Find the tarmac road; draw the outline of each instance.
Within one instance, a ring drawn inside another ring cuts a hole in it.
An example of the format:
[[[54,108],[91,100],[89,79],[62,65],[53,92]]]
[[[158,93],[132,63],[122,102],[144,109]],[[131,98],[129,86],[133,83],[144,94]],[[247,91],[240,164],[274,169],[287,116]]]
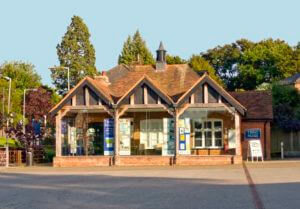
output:
[[[140,208],[153,209],[224,209],[254,209],[258,207],[269,209],[284,208],[299,208],[300,180],[300,162],[271,163],[247,164],[247,168],[254,183],[254,188],[263,204],[257,206],[253,194],[253,187],[249,186],[249,182],[242,165],[220,166],[178,167],[140,167],[84,168],[54,168],[48,167],[14,168],[0,170],[0,209],[7,209],[78,209],[101,208],[132,209]]]

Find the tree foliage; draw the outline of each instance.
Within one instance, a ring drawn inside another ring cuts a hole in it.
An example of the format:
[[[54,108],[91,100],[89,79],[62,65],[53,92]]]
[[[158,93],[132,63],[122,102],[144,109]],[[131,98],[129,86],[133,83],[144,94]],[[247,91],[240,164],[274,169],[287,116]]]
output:
[[[200,55],[192,55],[192,56],[189,61],[189,63],[190,67],[194,69],[194,70],[199,72],[200,71],[206,71],[210,76],[213,79],[223,86],[222,80],[217,76],[214,68],[210,65],[208,61],[207,61]]]
[[[300,50],[295,49],[282,40],[278,40],[268,39],[255,43],[245,39],[241,39],[233,43],[215,47],[202,54],[203,57],[213,66],[216,71],[216,73],[224,82],[229,90],[234,90],[238,89],[251,90],[255,89],[263,83],[270,83],[290,76],[299,71],[297,68],[297,57],[299,54]]]
[[[168,54],[166,56],[166,60],[167,64],[183,64],[187,63],[187,61],[176,55],[177,56],[173,56]]]
[[[140,32],[137,30],[133,36],[134,37],[128,36],[128,37],[126,41],[124,42],[122,51],[120,55],[119,54],[118,63],[121,64],[126,64],[128,65],[136,63],[141,64],[154,64],[155,62],[153,56],[149,50],[146,45],[146,43],[141,36]]]
[[[272,88],[273,103],[274,121],[279,127],[287,131],[299,131],[300,129],[300,95],[296,89],[294,87],[290,86],[284,86],[275,84]]]
[[[44,116],[47,116],[47,118],[50,118],[49,112],[50,110],[54,105],[52,101],[52,91],[47,90],[46,88],[40,87],[35,91],[30,91],[26,96],[26,118],[30,121],[34,120],[32,119],[39,120],[44,119]]]
[[[35,70],[34,65],[28,63],[20,62],[6,62],[0,66],[0,72],[2,75],[10,77],[12,80],[11,108],[11,110],[13,117],[14,124],[15,123],[22,119],[22,113],[23,95],[24,89],[29,89],[36,88],[41,85],[41,79]],[[4,99],[4,104],[1,100],[1,113],[3,114],[3,107],[5,114],[7,111],[8,92],[9,86],[9,82],[3,79],[0,79],[0,93]],[[6,114],[3,115],[8,116]]]
[[[95,65],[95,52],[94,48],[89,39],[90,35],[88,28],[83,21],[79,16],[73,16],[71,20],[71,24],[68,26],[67,31],[63,37],[61,43],[57,45],[57,53],[60,65],[64,67],[69,67],[70,71],[70,84],[71,88],[75,86],[84,76],[98,74]],[[67,70],[57,69],[51,69],[52,73],[51,76],[53,80],[53,83],[56,87],[58,91],[61,95],[65,94],[67,90]]]

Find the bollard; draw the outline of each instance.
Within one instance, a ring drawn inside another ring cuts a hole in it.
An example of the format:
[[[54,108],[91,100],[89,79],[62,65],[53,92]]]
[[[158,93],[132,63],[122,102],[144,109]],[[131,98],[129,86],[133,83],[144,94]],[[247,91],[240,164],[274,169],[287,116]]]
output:
[[[26,159],[26,165],[28,166],[32,166],[32,162],[33,164],[32,160],[33,162],[32,152],[27,152]]]
[[[280,143],[281,147],[281,159],[284,159],[284,147],[283,149],[284,143],[282,142]]]

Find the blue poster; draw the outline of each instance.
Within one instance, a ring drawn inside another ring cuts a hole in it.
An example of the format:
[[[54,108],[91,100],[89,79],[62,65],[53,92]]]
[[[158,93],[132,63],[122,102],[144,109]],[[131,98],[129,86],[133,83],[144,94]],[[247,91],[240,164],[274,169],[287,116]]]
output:
[[[249,129],[245,130],[244,137],[246,140],[256,139],[260,139],[261,137],[261,130],[257,128],[255,129]]]
[[[114,119],[110,118],[106,119],[104,119],[104,155],[113,155],[114,153]]]

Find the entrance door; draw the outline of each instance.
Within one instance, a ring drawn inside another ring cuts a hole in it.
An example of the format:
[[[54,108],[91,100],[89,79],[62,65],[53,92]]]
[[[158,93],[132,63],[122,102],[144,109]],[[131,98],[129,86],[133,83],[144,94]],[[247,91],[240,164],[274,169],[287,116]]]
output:
[[[103,155],[104,153],[104,145],[103,122],[97,122],[93,123],[89,123],[88,125],[89,129],[88,128],[89,142],[88,151],[89,155]]]

